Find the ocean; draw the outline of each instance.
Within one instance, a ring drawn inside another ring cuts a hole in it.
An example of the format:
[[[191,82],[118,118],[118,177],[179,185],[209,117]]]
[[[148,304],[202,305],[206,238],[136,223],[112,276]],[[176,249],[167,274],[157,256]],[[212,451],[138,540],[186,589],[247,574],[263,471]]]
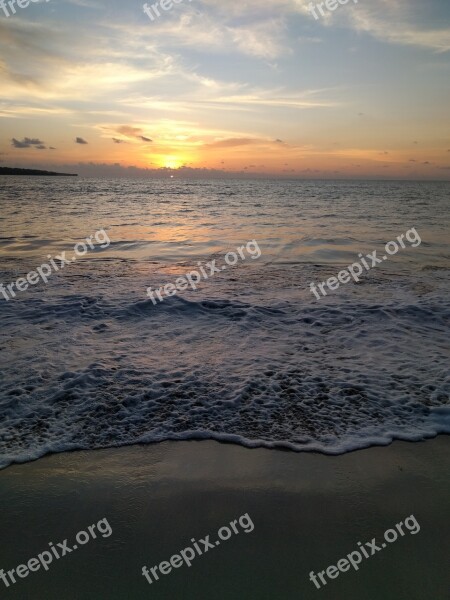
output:
[[[237,180],[160,180],[0,177],[0,281],[5,287],[63,252],[73,256],[74,245],[103,229],[111,242],[106,248],[97,245],[83,256],[8,300],[0,294],[0,466],[32,460],[48,453],[185,439],[214,439],[243,445],[337,454],[398,439],[416,441],[450,432],[450,304],[449,183]],[[385,255],[385,244],[413,228],[420,235],[421,245],[409,244],[353,280],[318,297],[310,291],[310,283],[322,283],[374,251]],[[158,289],[213,261],[224,266],[224,256],[251,242],[260,249],[260,257],[248,255],[187,289],[155,303],[147,296],[147,288]]]

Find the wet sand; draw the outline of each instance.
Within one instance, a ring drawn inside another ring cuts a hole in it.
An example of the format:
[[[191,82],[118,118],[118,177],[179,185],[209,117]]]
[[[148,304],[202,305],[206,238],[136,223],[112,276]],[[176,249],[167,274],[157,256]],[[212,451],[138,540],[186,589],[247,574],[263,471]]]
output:
[[[443,436],[421,443],[397,442],[388,447],[371,448],[336,457],[314,454],[250,449],[213,442],[174,442],[98,451],[66,453],[50,456],[35,462],[10,467],[0,473],[1,569],[10,570],[48,549],[48,542],[73,544],[76,533],[106,517],[113,531],[109,538],[101,536],[51,564],[47,573],[42,568],[7,588],[0,579],[1,598],[43,600],[190,599],[257,600],[326,599],[335,600],[446,600],[450,589],[449,558],[449,436]],[[357,543],[383,538],[384,531],[410,516],[414,515],[422,529],[415,535],[407,534],[363,562],[357,572],[352,568],[318,590],[309,579],[309,573],[322,571],[358,548]],[[255,527],[251,533],[240,532],[192,561],[192,567],[181,566],[150,586],[141,573],[143,564],[152,568],[208,534],[215,541],[219,529],[248,512]]]

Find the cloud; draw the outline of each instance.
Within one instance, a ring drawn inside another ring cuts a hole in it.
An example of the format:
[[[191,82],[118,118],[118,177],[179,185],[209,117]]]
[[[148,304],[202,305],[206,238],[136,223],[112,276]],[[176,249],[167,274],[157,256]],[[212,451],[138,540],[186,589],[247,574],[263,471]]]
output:
[[[25,137],[20,141],[13,137],[10,144],[16,148],[29,148],[33,146],[37,146],[40,150],[43,145],[45,143],[38,139]]]
[[[238,171],[226,171],[220,169],[201,167],[192,167],[185,165],[175,169],[167,168],[145,168],[134,166],[123,166],[119,163],[108,164],[110,163],[80,162],[75,164],[72,163],[68,164],[57,165],[60,170],[75,172],[82,176],[93,177],[127,177],[160,178],[163,176],[180,175],[184,177],[205,178],[207,179],[217,177],[221,178],[225,177],[236,178],[234,177],[242,178],[244,174],[244,170]],[[255,176],[266,177],[265,173],[260,173],[252,171],[250,175]]]
[[[138,127],[134,127],[126,125],[124,125],[117,128],[116,131],[122,135],[131,138],[137,139],[146,142],[152,142],[153,140],[143,135],[143,129]],[[120,141],[115,143],[121,143]],[[113,138],[114,140],[117,138]]]
[[[346,9],[330,13],[330,17],[325,23],[333,23],[337,21],[344,21],[359,32],[365,32],[380,40],[391,43],[428,48],[438,53],[450,51],[450,27],[440,28],[422,25],[426,17],[422,11],[423,3],[410,0],[371,0],[371,2],[364,5],[360,3],[356,6],[349,5]]]
[[[80,144],[88,144],[88,142],[82,138],[81,137],[77,137],[75,141],[75,143]]]
[[[271,147],[275,146],[279,147],[281,145],[286,146],[286,144],[279,139],[275,140],[263,138],[252,138],[244,137],[240,138],[236,137],[227,138],[221,139],[204,144],[204,147],[212,149],[221,148],[233,148],[247,146]],[[254,164],[249,166],[255,166]]]
[[[90,0],[68,0],[69,4],[71,4],[85,8],[88,8],[100,10],[104,9],[104,5],[101,4],[97,2],[94,2]]]
[[[41,106],[42,107],[28,106],[22,106],[16,105],[12,106],[5,103],[0,103],[0,117],[15,118],[21,118],[31,116],[48,116],[69,114],[73,111],[64,108],[52,107],[52,108]],[[0,71],[2,70],[0,65]]]
[[[202,10],[197,10],[191,5],[185,4],[182,11],[173,11],[169,18],[160,19],[152,24],[152,38],[157,46],[177,46],[205,50],[209,53],[224,52],[228,54],[240,54],[260,59],[268,60],[291,52],[286,46],[286,16],[280,16],[276,8],[270,7],[264,14],[261,6],[255,6],[253,10],[248,13],[248,19],[237,18],[232,14],[233,8],[226,6],[227,10],[223,12],[223,7],[218,5],[219,11],[215,10],[210,6]],[[148,26],[137,28],[126,23],[120,27],[134,37],[138,36],[142,39],[148,38]]]
[[[30,145],[25,141],[20,141],[15,138],[12,138],[11,141],[11,145],[17,148],[28,148]]]
[[[113,137],[112,139],[115,144],[119,144],[128,143],[124,140],[123,140],[116,138]]]
[[[236,48],[247,55],[265,59],[273,59],[289,52],[283,46],[282,40],[285,29],[284,23],[281,19],[277,20],[272,19],[262,23],[251,24],[244,27],[231,27],[227,28],[232,40],[231,48]]]
[[[217,141],[212,143],[206,144],[207,147],[212,148],[230,148],[242,146],[251,145],[259,142],[260,140],[248,138],[228,138],[230,139],[225,139]]]
[[[101,97],[106,93],[128,89],[132,84],[150,80],[162,72],[164,63],[155,51],[153,66],[144,68],[136,63],[135,57],[125,55],[126,42],[115,39],[105,37],[97,40],[98,45],[104,48],[102,53],[98,46],[96,52],[97,60],[92,58],[92,52],[95,45],[95,37],[100,38],[94,28],[73,28],[68,21],[61,20],[57,28],[49,24],[35,23],[13,19],[0,19],[0,75],[2,82],[2,98],[16,101],[14,105],[28,103],[31,96],[36,103],[43,100],[88,100]]]
[[[297,92],[284,92],[280,90],[268,90],[251,92],[226,96],[217,96],[216,98],[207,100],[203,103],[214,105],[214,104],[221,105],[231,104],[235,106],[245,106],[279,108],[304,109],[317,108],[329,108],[339,105],[335,100],[327,100],[315,99],[315,96],[322,94],[326,90],[315,90],[311,89]]]

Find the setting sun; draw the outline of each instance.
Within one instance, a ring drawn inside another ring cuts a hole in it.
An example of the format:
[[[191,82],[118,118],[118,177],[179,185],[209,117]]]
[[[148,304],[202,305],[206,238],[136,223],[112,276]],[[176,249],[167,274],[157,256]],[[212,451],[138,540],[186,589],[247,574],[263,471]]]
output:
[[[181,167],[184,163],[183,162],[179,157],[173,156],[166,156],[161,158],[161,166],[168,169],[177,169]]]

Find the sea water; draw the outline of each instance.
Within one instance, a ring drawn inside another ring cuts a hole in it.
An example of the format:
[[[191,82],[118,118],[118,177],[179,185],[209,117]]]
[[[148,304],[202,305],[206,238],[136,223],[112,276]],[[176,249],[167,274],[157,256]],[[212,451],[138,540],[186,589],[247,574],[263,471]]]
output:
[[[65,251],[72,256],[74,245],[104,228],[111,242],[107,248],[97,248],[10,300],[0,297],[0,466],[34,459],[47,453],[75,449],[88,449],[173,439],[217,439],[245,445],[340,453],[397,439],[420,440],[450,431],[450,327],[449,273],[450,187],[449,183],[235,180],[160,180],[0,177],[0,282],[7,285]],[[326,281],[363,255],[378,250],[413,227],[420,233],[421,245],[406,247],[361,277],[318,299],[310,290],[310,283]],[[147,287],[159,288],[213,260],[222,265],[225,254],[254,239],[262,252],[258,260],[248,258],[155,305],[146,295]]]

